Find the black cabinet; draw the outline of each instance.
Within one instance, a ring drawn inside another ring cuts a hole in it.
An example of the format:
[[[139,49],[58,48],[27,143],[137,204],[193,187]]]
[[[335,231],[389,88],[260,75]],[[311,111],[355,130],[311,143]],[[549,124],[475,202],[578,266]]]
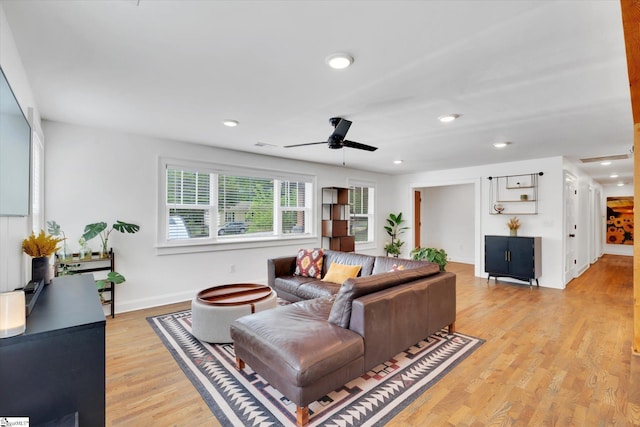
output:
[[[492,277],[509,277],[528,282],[531,286],[534,279],[538,285],[538,279],[541,274],[541,237],[488,236],[485,236],[485,272],[488,273],[488,280]]]
[[[92,275],[75,275],[53,278],[51,285],[45,286],[27,321],[25,334],[0,340],[0,416],[28,416],[32,426],[47,425],[60,425],[61,420],[77,417],[79,425],[97,427],[105,425],[105,318]]]

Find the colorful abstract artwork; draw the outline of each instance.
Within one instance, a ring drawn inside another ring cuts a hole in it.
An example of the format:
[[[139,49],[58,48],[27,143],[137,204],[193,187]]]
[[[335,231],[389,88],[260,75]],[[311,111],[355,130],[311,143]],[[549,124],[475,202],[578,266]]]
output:
[[[623,197],[607,197],[607,212],[606,216],[607,220],[606,224],[607,228],[606,239],[606,244],[614,244],[633,245],[633,232],[634,220],[633,215],[634,203],[633,196],[627,196]]]

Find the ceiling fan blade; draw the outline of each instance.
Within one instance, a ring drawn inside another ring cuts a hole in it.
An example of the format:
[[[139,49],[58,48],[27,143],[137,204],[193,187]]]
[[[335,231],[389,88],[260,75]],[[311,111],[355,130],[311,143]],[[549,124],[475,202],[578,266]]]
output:
[[[319,142],[307,143],[290,145],[284,146],[284,148],[288,148],[295,147],[312,145],[325,144],[328,142],[324,141],[323,142]]]
[[[369,151],[373,151],[377,150],[377,147],[370,146],[365,144],[358,143],[353,141],[346,140],[344,141],[343,142],[343,146],[346,147],[364,150]]]
[[[334,131],[330,137],[329,138],[329,139],[333,139],[342,140],[344,139],[350,127],[352,122],[348,120],[344,119],[340,119]]]

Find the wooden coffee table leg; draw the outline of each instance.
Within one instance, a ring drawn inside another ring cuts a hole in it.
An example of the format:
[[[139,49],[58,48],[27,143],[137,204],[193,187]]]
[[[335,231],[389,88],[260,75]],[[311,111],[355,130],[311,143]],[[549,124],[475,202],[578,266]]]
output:
[[[239,370],[243,370],[245,367],[245,362],[241,359],[238,357],[236,357],[236,368]]]
[[[307,425],[309,421],[309,417],[308,406],[302,407],[297,406],[296,409],[296,417],[297,425],[302,427],[303,426]]]

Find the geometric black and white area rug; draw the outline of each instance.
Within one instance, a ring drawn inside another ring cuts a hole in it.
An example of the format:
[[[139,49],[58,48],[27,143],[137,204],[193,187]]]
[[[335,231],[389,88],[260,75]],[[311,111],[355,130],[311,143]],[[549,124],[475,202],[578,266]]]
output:
[[[310,426],[382,426],[478,348],[485,341],[459,333],[449,334],[444,330],[410,348],[358,378],[309,405]],[[242,371],[235,369],[235,356],[232,344],[211,344],[199,341],[191,333],[191,310],[152,317],[147,319],[181,368],[202,396],[222,426],[296,426],[295,405],[268,384],[248,366]]]

